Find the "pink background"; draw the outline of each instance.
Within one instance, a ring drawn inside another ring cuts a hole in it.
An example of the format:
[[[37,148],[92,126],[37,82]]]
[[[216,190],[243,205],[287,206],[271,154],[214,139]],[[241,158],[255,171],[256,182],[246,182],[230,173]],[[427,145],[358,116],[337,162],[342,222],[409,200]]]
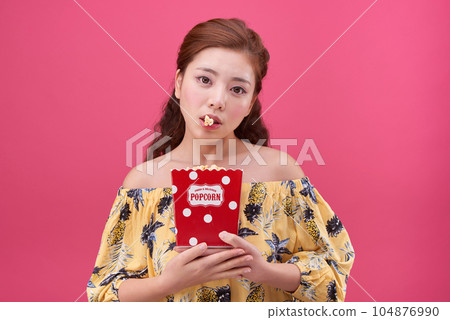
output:
[[[263,39],[271,55],[269,69],[260,98],[265,111],[319,56],[324,55],[264,114],[273,138],[298,139],[298,145],[289,147],[288,152],[296,159],[305,139],[313,139],[327,165],[321,166],[314,161],[303,162],[303,170],[343,222],[349,233],[356,252],[356,260],[348,284],[347,301],[437,301],[449,301],[448,248],[444,243],[449,226],[448,191],[449,133],[445,125],[449,118],[449,1],[377,1],[326,53],[327,49],[375,0],[283,1],[227,1],[222,3],[206,1],[77,1],[102,26],[104,31],[73,1],[0,1],[0,104],[2,201],[0,246],[2,283],[0,301],[86,301],[86,284],[93,269],[102,231],[117,191],[130,168],[125,165],[125,141],[145,128],[152,128],[168,95],[145,73],[143,68],[167,91],[172,91],[177,49],[188,30],[198,23],[215,17],[244,19]],[[126,54],[119,43],[136,61]]]

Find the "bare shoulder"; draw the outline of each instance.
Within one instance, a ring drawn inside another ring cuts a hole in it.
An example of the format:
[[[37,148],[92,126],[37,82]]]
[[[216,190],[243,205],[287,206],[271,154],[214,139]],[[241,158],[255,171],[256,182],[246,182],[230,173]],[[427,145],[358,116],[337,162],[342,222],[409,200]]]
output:
[[[266,155],[263,159],[269,159],[269,164],[277,178],[276,180],[281,181],[299,179],[306,177],[301,167],[294,158],[287,153],[280,150],[268,147],[264,147],[263,151]]]
[[[129,189],[138,188],[148,188],[152,184],[159,185],[159,175],[153,169],[153,160],[149,160],[132,168],[128,173],[125,178],[122,184],[123,188]]]

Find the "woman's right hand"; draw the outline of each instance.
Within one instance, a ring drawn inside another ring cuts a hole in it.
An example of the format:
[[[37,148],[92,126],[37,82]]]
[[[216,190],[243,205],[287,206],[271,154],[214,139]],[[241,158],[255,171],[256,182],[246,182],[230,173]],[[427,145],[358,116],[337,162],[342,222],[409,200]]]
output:
[[[172,294],[189,287],[203,283],[216,280],[235,278],[239,279],[247,272],[251,271],[248,266],[253,258],[251,255],[245,255],[243,250],[239,248],[229,249],[208,255],[203,255],[207,248],[206,243],[202,243],[179,254],[169,261],[160,276],[162,282]]]

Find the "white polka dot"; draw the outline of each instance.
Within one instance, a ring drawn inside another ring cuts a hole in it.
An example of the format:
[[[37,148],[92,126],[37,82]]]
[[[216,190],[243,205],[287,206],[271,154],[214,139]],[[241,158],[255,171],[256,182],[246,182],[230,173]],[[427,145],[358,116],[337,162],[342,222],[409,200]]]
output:
[[[189,177],[192,181],[193,180],[197,179],[198,175],[197,172],[193,171],[191,173],[190,171]]]
[[[229,208],[232,210],[236,209],[237,207],[237,203],[235,201],[231,201],[229,204]]]
[[[172,192],[174,195],[177,191],[177,188],[174,184],[172,187]]]
[[[189,208],[185,208],[183,211],[183,215],[186,217],[189,217],[191,214],[191,210]]]
[[[228,185],[230,182],[230,178],[228,176],[224,176],[222,179],[222,183],[225,185]]]
[[[193,237],[189,239],[189,243],[192,247],[193,246],[197,245],[198,241],[195,237]]]
[[[204,217],[204,221],[207,223],[210,223],[212,220],[212,216],[208,214],[207,213]]]

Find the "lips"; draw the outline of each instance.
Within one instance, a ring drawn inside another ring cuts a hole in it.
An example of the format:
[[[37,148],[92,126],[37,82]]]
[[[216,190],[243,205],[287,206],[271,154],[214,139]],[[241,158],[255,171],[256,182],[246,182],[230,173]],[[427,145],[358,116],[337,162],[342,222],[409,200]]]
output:
[[[213,130],[217,129],[221,127],[221,124],[215,123],[214,123],[210,125],[206,125],[201,119],[201,123],[200,124],[204,129],[209,130]]]
[[[214,120],[214,124],[222,124],[221,120],[216,116],[211,114],[207,114],[208,117]],[[200,118],[204,123],[205,116],[207,115],[205,115],[201,117]]]

